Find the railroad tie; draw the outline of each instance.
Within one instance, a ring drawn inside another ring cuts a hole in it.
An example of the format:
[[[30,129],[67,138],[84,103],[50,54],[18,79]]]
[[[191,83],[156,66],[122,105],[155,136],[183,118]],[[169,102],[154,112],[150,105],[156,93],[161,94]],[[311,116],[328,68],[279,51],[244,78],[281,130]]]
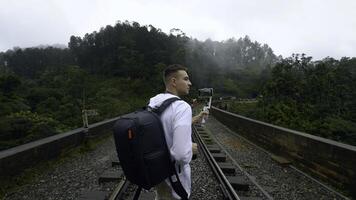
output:
[[[207,143],[212,143],[214,141],[210,138],[203,138],[203,140]]]
[[[263,198],[257,197],[249,197],[239,196],[239,199],[242,200],[263,200]]]
[[[238,191],[248,191],[249,189],[249,182],[245,180],[245,177],[243,176],[226,176],[226,177],[234,189]]]
[[[201,134],[200,135],[202,139],[211,139],[209,135]]]
[[[226,155],[223,153],[214,153],[210,154],[212,155],[214,159],[218,162],[225,162],[226,160]]]
[[[197,127],[197,131],[200,132],[205,132],[205,129],[201,127]]]
[[[209,137],[209,136],[207,132],[198,132],[198,134],[202,137]]]
[[[205,130],[201,130],[197,132],[200,134],[207,135],[209,133]]]
[[[223,163],[219,162],[217,163],[221,169],[224,173],[225,174],[231,175],[235,175],[236,170],[234,165],[233,165],[230,163]]]
[[[107,198],[109,194],[108,192],[102,191],[82,191],[78,199],[79,200],[103,200],[107,199]]]
[[[202,127],[201,124],[195,124],[195,127],[200,128]]]
[[[120,161],[118,160],[114,160],[116,161],[112,161],[112,167],[119,167],[120,165]]]
[[[218,145],[214,144],[210,145],[206,145],[206,146],[208,149],[213,148],[219,148],[220,150],[220,147]]]
[[[286,167],[290,165],[291,163],[291,161],[286,159],[286,158],[272,154],[270,154],[271,158],[279,164],[284,167]]]
[[[154,192],[150,191],[147,191],[143,189],[141,192],[139,197],[138,200],[155,200],[155,196],[156,196]]]
[[[221,149],[217,147],[208,147],[209,152],[214,153],[220,153],[221,151]]]
[[[98,182],[99,180],[99,184],[106,182],[115,182],[120,180],[123,175],[123,171],[121,170],[115,171],[109,170],[107,171],[106,171],[100,176]]]

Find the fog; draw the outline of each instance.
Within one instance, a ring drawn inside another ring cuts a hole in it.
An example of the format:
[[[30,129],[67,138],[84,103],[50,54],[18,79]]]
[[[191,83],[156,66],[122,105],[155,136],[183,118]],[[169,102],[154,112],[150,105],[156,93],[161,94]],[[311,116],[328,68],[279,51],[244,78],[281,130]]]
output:
[[[319,59],[329,56],[338,58],[345,56],[352,57],[356,55],[356,12],[356,1],[348,0],[333,1],[329,0],[294,0],[288,1],[280,0],[260,1],[256,0],[242,1],[226,0],[209,2],[200,0],[192,1],[173,1],[155,0],[151,1],[135,0],[126,1],[108,0],[103,1],[95,0],[88,1],[82,0],[75,1],[63,0],[30,0],[22,1],[0,0],[0,51],[5,51],[16,46],[23,47],[58,44],[67,45],[71,35],[82,36],[86,33],[90,33],[108,25],[113,25],[118,21],[135,21],[143,25],[151,24],[167,33],[173,28],[180,28],[187,36],[204,41],[209,38],[214,41],[222,41],[231,38],[239,38],[248,35],[253,41],[257,41],[262,44],[268,44],[273,50],[275,54],[287,57],[294,53],[305,53],[309,56]]]

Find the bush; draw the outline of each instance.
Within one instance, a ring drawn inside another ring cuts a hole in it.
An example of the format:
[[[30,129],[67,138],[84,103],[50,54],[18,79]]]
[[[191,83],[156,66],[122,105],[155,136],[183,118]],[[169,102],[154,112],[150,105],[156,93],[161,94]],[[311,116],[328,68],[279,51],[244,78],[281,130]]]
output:
[[[47,137],[58,133],[61,128],[63,128],[61,124],[53,119],[48,117],[45,117],[36,113],[33,113],[29,111],[21,111],[2,118],[0,120],[0,137],[1,141],[0,146],[0,150],[5,149],[14,146],[22,144],[45,137]]]
[[[338,117],[327,117],[327,118],[321,121],[321,122],[314,132],[317,132],[317,134],[323,136],[321,137],[326,137],[337,141],[341,141],[349,144],[356,145],[356,123],[342,119]]]

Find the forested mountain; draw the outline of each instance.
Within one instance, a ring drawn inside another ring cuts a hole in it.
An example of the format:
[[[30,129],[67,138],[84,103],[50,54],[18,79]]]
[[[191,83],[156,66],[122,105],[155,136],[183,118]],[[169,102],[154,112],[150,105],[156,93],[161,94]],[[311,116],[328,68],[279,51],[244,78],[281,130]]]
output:
[[[187,43],[186,52],[186,64],[191,67],[194,78],[194,83],[199,87],[212,87],[222,94],[236,96],[244,98],[255,98],[262,88],[263,84],[268,78],[270,74],[271,68],[277,61],[277,57],[273,53],[272,49],[267,45],[262,45],[257,42],[253,42],[246,36],[237,40],[231,39],[222,42],[218,42],[209,40],[202,42],[195,40],[191,40]]]
[[[196,88],[203,87],[215,87],[217,92],[245,97],[256,96],[262,84],[261,77],[266,76],[277,59],[270,47],[250,40],[248,36],[237,40],[231,39],[221,42],[207,40],[202,42],[188,37],[181,31],[177,29],[172,29],[170,34],[166,34],[159,29],[152,26],[142,26],[135,22],[119,22],[114,26],[107,26],[82,37],[70,36],[68,48],[38,47],[22,49],[16,48],[0,53],[0,150],[40,138],[82,126],[82,109],[96,109],[100,115],[89,118],[90,123],[125,113],[143,106],[152,95],[163,90],[162,71],[167,64],[179,63],[188,67],[194,87],[192,91],[193,95]]]
[[[218,95],[231,95],[243,98],[258,97],[259,101],[253,111],[253,117],[279,125],[346,142],[356,145],[356,102],[355,88],[356,82],[356,58],[343,58],[339,60],[329,58],[319,61],[313,61],[304,55],[295,55],[285,59],[276,56],[267,44],[260,44],[246,36],[242,38],[222,41],[201,41],[188,37],[178,29],[173,29],[167,34],[152,26],[142,26],[135,22],[119,22],[114,26],[107,26],[81,37],[73,36],[69,38],[68,48],[40,47],[22,49],[16,48],[0,53],[0,150],[82,126],[82,109],[96,109],[100,115],[89,118],[90,123],[120,115],[144,106],[150,97],[163,90],[162,71],[166,65],[177,63],[187,66],[193,85],[191,97],[195,96],[197,87],[213,87]]]
[[[255,96],[258,91],[255,82],[261,79],[261,72],[269,69],[277,61],[277,57],[273,53],[272,49],[266,44],[262,45],[257,42],[252,42],[248,36],[237,40],[231,39],[222,42],[218,42],[207,40],[203,42],[189,38],[179,30],[173,28],[170,35],[164,33],[152,26],[141,26],[137,23],[119,23],[115,27],[109,26],[103,28],[98,32],[87,34],[82,38],[73,36],[70,38],[69,47],[75,57],[77,64],[91,73],[100,74],[108,76],[114,76],[152,80],[152,72],[156,73],[160,71],[160,64],[179,63],[185,65],[190,69],[193,80],[193,84],[197,87],[215,87],[218,91],[246,97]]]

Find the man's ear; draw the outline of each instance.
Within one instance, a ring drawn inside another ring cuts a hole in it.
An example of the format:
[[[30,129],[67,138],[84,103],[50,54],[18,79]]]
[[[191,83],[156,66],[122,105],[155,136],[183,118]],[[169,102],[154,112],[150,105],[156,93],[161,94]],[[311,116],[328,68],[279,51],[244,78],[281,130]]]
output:
[[[172,77],[171,82],[173,86],[176,86],[176,81],[178,80],[174,77]]]

